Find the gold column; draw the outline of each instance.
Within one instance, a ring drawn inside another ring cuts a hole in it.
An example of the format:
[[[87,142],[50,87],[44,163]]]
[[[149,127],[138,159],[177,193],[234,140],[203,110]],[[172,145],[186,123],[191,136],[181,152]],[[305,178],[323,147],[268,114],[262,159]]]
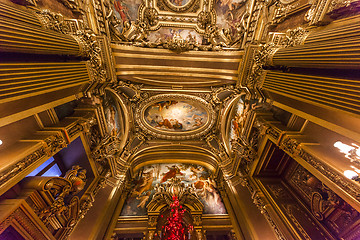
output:
[[[360,90],[360,85],[359,81],[353,80],[334,78],[322,77],[307,75],[293,74],[274,71],[268,71],[265,76],[263,85],[263,89],[268,91],[273,92],[293,98],[313,104],[320,104],[323,106],[329,107],[355,114],[360,114],[360,98],[359,94]]]
[[[40,20],[35,13],[18,9],[2,3],[0,3],[0,51],[9,52],[34,53],[41,54],[77,55],[81,55],[81,48],[75,38],[69,35],[62,34],[52,30],[48,30],[43,27]]]
[[[26,98],[75,86],[79,86],[90,81],[89,77],[86,62],[59,62],[57,63],[8,63],[0,64],[0,103],[8,102],[21,99]]]
[[[354,17],[337,21],[325,27],[314,30],[308,35],[302,45],[278,49],[274,54],[270,60],[270,64],[283,66],[307,68],[326,68],[349,69],[360,69],[360,17]]]

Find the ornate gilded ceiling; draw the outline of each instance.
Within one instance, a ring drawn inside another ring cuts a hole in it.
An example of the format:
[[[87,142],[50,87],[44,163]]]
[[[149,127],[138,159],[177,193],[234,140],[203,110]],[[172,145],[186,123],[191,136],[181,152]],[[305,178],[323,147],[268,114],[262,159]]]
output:
[[[109,8],[110,29],[113,39],[118,42],[129,43],[136,46],[143,46],[155,48],[164,48],[179,52],[191,50],[219,50],[238,49],[242,46],[244,34],[247,27],[249,1],[244,0],[236,1],[194,0],[148,0],[140,1],[118,0],[113,2],[113,7],[111,11]]]

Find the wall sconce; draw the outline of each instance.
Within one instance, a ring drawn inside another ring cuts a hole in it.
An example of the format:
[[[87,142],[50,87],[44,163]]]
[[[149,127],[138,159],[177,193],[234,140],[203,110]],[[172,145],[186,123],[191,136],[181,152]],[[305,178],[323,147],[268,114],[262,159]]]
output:
[[[2,139],[1,141],[0,139],[0,145],[4,144],[3,143]]]

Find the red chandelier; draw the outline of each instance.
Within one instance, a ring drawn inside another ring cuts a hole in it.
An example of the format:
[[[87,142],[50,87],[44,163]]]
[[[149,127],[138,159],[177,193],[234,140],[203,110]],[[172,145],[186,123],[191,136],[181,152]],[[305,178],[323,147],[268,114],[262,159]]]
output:
[[[173,202],[170,206],[171,210],[170,215],[167,219],[167,224],[161,228],[164,228],[164,238],[162,239],[169,240],[189,240],[190,238],[190,233],[193,229],[193,225],[185,226],[184,227],[183,218],[184,212],[186,211],[180,204],[178,199],[174,194],[173,198],[172,196]]]

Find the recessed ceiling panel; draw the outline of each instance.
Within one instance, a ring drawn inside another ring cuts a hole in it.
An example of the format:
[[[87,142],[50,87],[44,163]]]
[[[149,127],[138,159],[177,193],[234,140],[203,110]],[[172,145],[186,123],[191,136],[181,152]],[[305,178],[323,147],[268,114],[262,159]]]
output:
[[[235,84],[238,78],[239,70],[239,66],[242,61],[244,51],[224,51],[210,52],[191,51],[178,54],[166,49],[153,49],[128,46],[117,44],[112,44],[112,50],[115,61],[115,67],[117,78],[123,81],[131,81],[153,86],[171,87],[176,86],[189,87],[187,86],[198,87],[219,86],[227,84]]]

